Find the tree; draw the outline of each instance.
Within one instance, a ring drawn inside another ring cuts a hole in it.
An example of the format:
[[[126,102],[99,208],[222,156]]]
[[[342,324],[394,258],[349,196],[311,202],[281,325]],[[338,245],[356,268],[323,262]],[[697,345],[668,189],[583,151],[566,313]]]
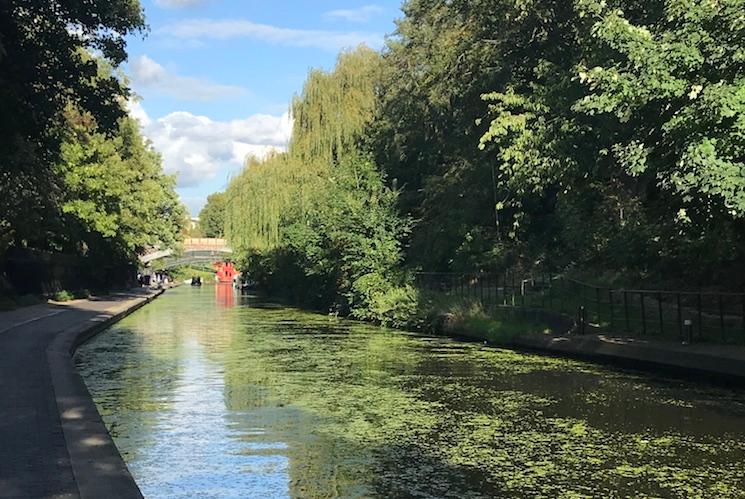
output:
[[[220,238],[224,237],[225,229],[225,214],[226,206],[225,193],[215,193],[208,196],[206,205],[201,210],[199,216],[199,223],[204,237],[213,238]]]
[[[513,223],[512,236],[528,239],[532,250],[542,246],[546,257],[564,253],[564,262],[599,262],[645,275],[682,275],[710,279],[723,262],[737,262],[743,253],[743,202],[745,191],[742,90],[744,73],[741,56],[745,31],[741,16],[744,4],[741,0],[702,4],[672,0],[650,2],[578,0],[569,6],[575,14],[561,30],[573,33],[574,44],[565,48],[562,65],[550,55],[557,50],[536,49],[532,76],[524,80],[513,76],[484,98],[490,103],[491,125],[480,143],[496,157],[497,187],[504,191],[506,212]],[[529,206],[537,204],[545,210],[534,215],[551,220],[550,233],[537,231]],[[704,249],[712,257],[703,265],[696,260]]]
[[[284,294],[313,307],[363,315],[369,312],[369,303],[397,285],[397,274],[402,252],[400,241],[408,226],[407,220],[398,215],[396,207],[397,193],[386,186],[384,176],[370,159],[360,151],[360,140],[375,111],[380,56],[369,48],[362,47],[341,55],[333,72],[311,71],[301,94],[293,101],[294,129],[288,152],[269,157],[265,161],[249,160],[244,171],[231,182],[226,193],[226,232],[231,245],[243,259],[250,276],[271,291]]]
[[[60,184],[51,167],[58,161],[65,124],[63,110],[70,104],[93,115],[101,129],[107,133],[116,131],[118,121],[125,113],[122,103],[128,96],[126,85],[115,73],[101,76],[97,59],[90,57],[91,52],[116,67],[125,59],[125,35],[145,30],[142,10],[137,0],[112,0],[103,2],[83,2],[67,0],[8,0],[0,3],[0,134],[4,138],[0,144],[0,224],[10,233],[12,242],[46,248],[55,244],[54,234],[64,231],[60,215]]]
[[[99,131],[90,115],[68,107],[68,131],[62,147],[61,160],[55,169],[62,180],[61,208],[65,219],[70,243],[77,246],[77,251],[91,255],[131,262],[148,247],[173,248],[179,240],[185,212],[174,190],[175,178],[163,174],[161,159],[141,135],[138,123],[131,117],[120,118],[117,134],[110,137]]]
[[[439,2],[411,0],[404,4],[404,16],[385,54],[380,109],[371,128],[370,147],[376,161],[401,190],[400,208],[415,219],[408,262],[431,270],[471,269],[498,266],[510,259],[500,238],[510,233],[510,221],[498,219],[495,207],[505,199],[496,182],[493,156],[477,148],[479,139],[485,131],[483,95],[513,80],[530,84],[539,57],[549,54],[559,62],[565,55],[564,50],[572,41],[572,31],[564,31],[572,12],[565,2],[547,1],[488,0]]]

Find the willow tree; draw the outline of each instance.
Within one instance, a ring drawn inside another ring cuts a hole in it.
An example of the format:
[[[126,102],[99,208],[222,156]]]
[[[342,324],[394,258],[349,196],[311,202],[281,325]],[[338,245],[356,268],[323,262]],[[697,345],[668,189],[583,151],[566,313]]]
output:
[[[396,214],[396,193],[385,186],[384,177],[373,163],[361,152],[360,139],[376,111],[378,75],[381,58],[377,53],[365,47],[341,54],[333,71],[311,70],[301,94],[292,101],[293,135],[287,152],[271,156],[263,161],[249,159],[243,172],[230,183],[227,194],[226,234],[231,243],[245,259],[244,265],[253,277],[272,292],[279,292],[306,304],[366,316],[372,301],[382,299],[395,285],[396,270],[401,258],[400,238],[408,224]]]
[[[245,251],[271,249],[279,243],[281,217],[294,209],[303,213],[317,194],[329,181],[329,174],[334,165],[347,156],[354,153],[361,134],[373,116],[375,110],[377,77],[380,65],[380,54],[362,45],[355,50],[341,53],[333,71],[311,70],[301,93],[293,99],[291,108],[294,121],[292,138],[287,153],[271,155],[263,161],[252,158],[247,159],[243,172],[231,182],[227,190],[226,235],[234,247]]]
[[[374,115],[377,100],[375,89],[381,62],[379,55],[371,49],[363,46],[354,51],[340,54],[335,70],[329,73],[319,70],[311,71],[300,95],[295,97],[292,104],[292,114],[294,119],[293,136],[289,150],[290,156],[305,163],[322,163],[328,165],[355,151],[361,134]]]

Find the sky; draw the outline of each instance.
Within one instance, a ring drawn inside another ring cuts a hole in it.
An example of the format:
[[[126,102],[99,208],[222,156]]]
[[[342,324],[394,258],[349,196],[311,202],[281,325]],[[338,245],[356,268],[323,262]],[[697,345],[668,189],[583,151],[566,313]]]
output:
[[[166,173],[178,175],[177,191],[192,215],[197,216],[209,194],[226,189],[230,176],[241,170],[246,155],[262,156],[273,150],[285,148],[291,133],[288,107],[293,95],[300,92],[309,68],[332,69],[339,51],[363,43],[377,49],[383,46],[386,34],[394,32],[396,19],[401,16],[399,0],[275,0],[141,0],[150,30],[145,36],[131,36],[128,41],[129,59],[124,68],[136,97],[130,103],[130,113],[140,121],[143,131],[163,157]]]

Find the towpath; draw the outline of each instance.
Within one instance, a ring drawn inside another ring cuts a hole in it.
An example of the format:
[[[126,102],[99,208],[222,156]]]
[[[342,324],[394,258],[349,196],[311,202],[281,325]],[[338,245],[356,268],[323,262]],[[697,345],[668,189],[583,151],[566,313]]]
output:
[[[0,498],[141,498],[140,492],[128,471],[105,427],[71,358],[74,348],[84,340],[155,297],[159,292],[138,289],[105,297],[61,303],[49,303],[0,313]]]

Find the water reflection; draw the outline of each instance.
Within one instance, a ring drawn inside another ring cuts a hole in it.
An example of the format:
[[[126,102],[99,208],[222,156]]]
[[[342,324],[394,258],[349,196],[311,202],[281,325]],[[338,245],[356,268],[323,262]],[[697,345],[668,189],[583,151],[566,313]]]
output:
[[[217,305],[226,308],[231,308],[235,306],[237,302],[237,294],[231,284],[219,283],[214,286],[215,290],[215,294],[216,300]]]
[[[649,378],[577,362],[485,348],[481,346],[395,332],[284,308],[264,306],[219,285],[215,290],[185,287],[173,290],[85,346],[75,359],[131,471],[147,497],[604,497],[645,496],[672,497],[745,497],[745,400],[742,393]]]

